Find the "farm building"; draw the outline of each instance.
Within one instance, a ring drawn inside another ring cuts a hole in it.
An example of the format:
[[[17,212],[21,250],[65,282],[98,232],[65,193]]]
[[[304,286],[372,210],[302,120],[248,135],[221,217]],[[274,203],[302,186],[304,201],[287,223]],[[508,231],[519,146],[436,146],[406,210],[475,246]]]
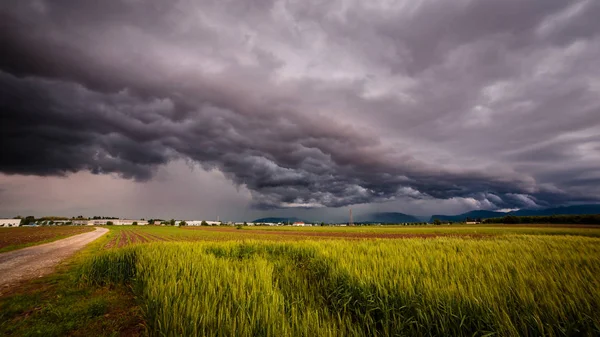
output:
[[[295,222],[294,221],[293,226],[305,226],[305,223],[303,222]]]
[[[107,225],[109,221],[110,222],[114,225],[133,225],[134,222],[137,222],[137,225],[146,225],[149,223],[146,221],[142,220],[120,219],[96,219],[87,221],[88,226],[89,225]]]
[[[255,223],[251,222],[236,222],[233,224],[237,226],[242,225],[251,226],[255,226]]]
[[[147,225],[148,223],[147,221],[143,220],[136,220],[128,219],[124,219],[122,220],[114,220],[113,223],[115,225],[133,225],[134,221],[137,225]]]
[[[201,222],[205,221],[207,225],[211,225],[211,226],[215,225],[219,225],[222,223],[219,221],[213,221],[197,220],[190,220],[185,223],[189,226],[201,226]]]
[[[107,219],[93,219],[95,220],[90,220],[88,223],[88,225],[106,225],[109,221],[113,221],[115,220]]]
[[[0,227],[17,227],[20,225],[21,219],[0,219]]]

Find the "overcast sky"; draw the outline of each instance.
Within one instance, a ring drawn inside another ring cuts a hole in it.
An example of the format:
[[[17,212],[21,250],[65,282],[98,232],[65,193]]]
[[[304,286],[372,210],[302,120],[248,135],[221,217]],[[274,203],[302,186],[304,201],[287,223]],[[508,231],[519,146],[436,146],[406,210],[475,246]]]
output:
[[[0,215],[100,215],[248,220],[265,215],[298,215],[311,219],[342,219],[351,205],[359,214],[377,211],[396,211],[413,214],[458,213],[474,209],[511,209],[600,202],[600,1],[529,0],[383,1],[281,1],[259,0],[230,1],[94,0],[5,0],[0,3],[0,152]]]

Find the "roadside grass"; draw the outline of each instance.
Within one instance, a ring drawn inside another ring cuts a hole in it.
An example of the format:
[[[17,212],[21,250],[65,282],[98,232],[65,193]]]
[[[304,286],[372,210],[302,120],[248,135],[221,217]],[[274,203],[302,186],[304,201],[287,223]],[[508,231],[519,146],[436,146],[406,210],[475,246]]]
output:
[[[0,228],[0,253],[6,252],[28,247],[51,242],[61,239],[91,231],[94,228],[85,226],[58,226],[54,227],[38,227],[26,228],[22,227],[12,228]]]
[[[57,272],[48,276],[26,282],[0,298],[0,336],[116,336],[123,335],[132,336],[145,334],[140,309],[133,294],[127,286],[115,285],[100,287],[82,287],[77,274],[78,267],[100,250],[113,233],[109,232],[59,266]]]

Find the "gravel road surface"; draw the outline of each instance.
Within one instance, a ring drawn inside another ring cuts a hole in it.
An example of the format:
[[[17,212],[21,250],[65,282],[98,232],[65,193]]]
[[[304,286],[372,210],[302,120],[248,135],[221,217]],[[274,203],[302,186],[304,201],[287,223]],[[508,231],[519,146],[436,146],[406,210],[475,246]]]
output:
[[[109,230],[105,228],[96,228],[95,231],[83,233],[49,243],[38,245],[0,254],[0,295],[6,292],[10,287],[15,285],[24,280],[40,277],[53,272],[56,265],[82,248],[89,243],[104,235]]]

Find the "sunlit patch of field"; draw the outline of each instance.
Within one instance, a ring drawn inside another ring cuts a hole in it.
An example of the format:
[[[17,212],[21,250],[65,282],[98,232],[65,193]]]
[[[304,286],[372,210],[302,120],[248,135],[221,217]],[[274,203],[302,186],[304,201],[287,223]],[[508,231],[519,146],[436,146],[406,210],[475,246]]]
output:
[[[464,225],[442,225],[438,226],[432,225],[386,226],[361,226],[347,227],[325,226],[301,227],[279,226],[280,227],[257,226],[249,226],[243,228],[252,231],[265,232],[263,231],[282,232],[311,233],[311,232],[338,233],[354,233],[375,234],[381,233],[390,234],[426,234],[449,235],[511,235],[516,234],[539,235],[572,235],[596,237],[600,237],[600,225],[557,225],[553,224],[517,225]]]
[[[52,241],[74,235],[94,230],[92,227],[78,226],[52,226],[50,227],[27,227],[5,228],[0,228],[0,253],[33,245]]]
[[[487,239],[498,236],[513,235],[568,235],[577,236],[600,237],[600,226],[578,226],[564,225],[538,226],[492,225],[477,226],[456,225],[452,226],[367,226],[345,227],[318,226],[314,227],[291,227],[245,226],[240,229],[228,226],[186,227],[181,228],[168,226],[111,226],[110,240],[104,248],[118,248],[131,244],[158,241],[227,241],[250,240],[286,241],[344,239],[348,240],[377,239],[435,238],[440,237],[460,237],[468,239]]]
[[[468,335],[533,336],[598,336],[600,332],[600,240],[593,237],[553,235],[498,235],[482,240],[454,237],[354,240],[308,240],[285,242],[242,240],[222,242],[208,242],[203,239],[232,234],[207,230],[149,228],[115,230],[115,234],[130,231],[161,236],[172,240],[202,238],[195,242],[158,242],[106,250],[83,263],[78,272],[82,284],[93,285],[129,284],[139,300],[150,335],[295,336],[382,336],[397,335],[420,336],[464,336]],[[242,235],[252,231],[237,230]],[[301,229],[308,232],[320,229]]]

